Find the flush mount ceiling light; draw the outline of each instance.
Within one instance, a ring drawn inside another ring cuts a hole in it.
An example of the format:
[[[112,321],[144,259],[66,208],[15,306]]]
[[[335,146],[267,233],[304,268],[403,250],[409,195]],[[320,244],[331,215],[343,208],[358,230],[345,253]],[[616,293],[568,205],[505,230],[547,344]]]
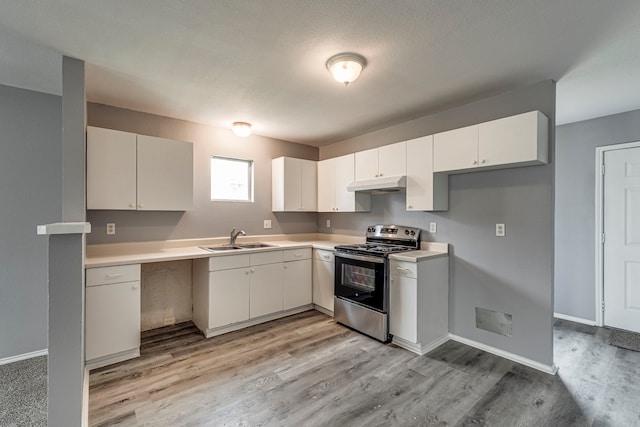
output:
[[[232,129],[233,133],[237,136],[244,137],[246,137],[250,135],[252,131],[251,126],[251,124],[246,122],[234,122],[232,125]]]
[[[345,86],[357,79],[366,64],[366,61],[364,57],[358,54],[352,53],[342,53],[333,56],[327,60],[326,65],[327,69],[331,72],[335,80],[345,84]]]

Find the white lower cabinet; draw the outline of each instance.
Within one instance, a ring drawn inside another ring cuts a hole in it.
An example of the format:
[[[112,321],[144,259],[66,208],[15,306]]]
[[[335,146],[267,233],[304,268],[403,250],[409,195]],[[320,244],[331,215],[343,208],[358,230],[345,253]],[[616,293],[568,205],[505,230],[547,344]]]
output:
[[[245,321],[249,319],[249,306],[250,284],[249,267],[217,271],[211,272],[209,280],[210,292],[207,328],[214,328],[237,322]]]
[[[448,256],[439,256],[416,262],[390,260],[390,297],[389,320],[390,332],[393,336],[393,342],[402,347],[419,354],[425,354],[440,345],[448,339]]]
[[[334,283],[335,269],[334,252],[329,250],[314,249],[313,262],[313,303],[317,308],[320,307],[327,314],[333,314],[334,308]]]
[[[250,311],[250,318],[254,318],[278,312],[283,310],[283,270],[281,262],[276,264],[269,264],[251,267],[250,294],[250,301],[249,305]]]
[[[311,281],[312,277],[311,249],[307,248],[288,250],[284,252],[284,275],[283,279],[284,289],[284,310],[288,310],[297,307],[312,304],[312,285]]]
[[[297,309],[302,311],[311,307],[311,268],[310,249],[294,249],[227,255],[193,260],[193,322],[208,337],[217,335],[289,314]],[[295,254],[301,254],[299,258]]]
[[[85,355],[86,365],[91,369],[122,361],[139,356],[140,336],[140,264],[86,269],[86,290]]]

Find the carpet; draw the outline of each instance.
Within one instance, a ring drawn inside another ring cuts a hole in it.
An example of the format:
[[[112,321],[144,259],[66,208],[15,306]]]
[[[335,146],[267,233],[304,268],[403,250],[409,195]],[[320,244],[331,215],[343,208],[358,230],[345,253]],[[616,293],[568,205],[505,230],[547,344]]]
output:
[[[618,347],[640,352],[640,334],[630,332],[626,331],[616,330],[611,330],[609,337],[609,344]]]
[[[41,356],[0,366],[0,426],[47,426],[47,356]]]

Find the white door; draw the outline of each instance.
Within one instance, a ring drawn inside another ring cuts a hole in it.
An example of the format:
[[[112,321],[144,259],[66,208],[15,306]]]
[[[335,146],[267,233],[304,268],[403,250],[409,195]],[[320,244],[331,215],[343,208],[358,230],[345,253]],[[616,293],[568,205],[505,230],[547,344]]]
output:
[[[640,148],[630,148],[605,152],[604,201],[604,209],[603,216],[605,239],[603,251],[604,255],[604,300],[605,304],[604,319],[605,325],[617,328],[640,332]]]
[[[335,177],[334,181],[335,191],[335,207],[337,211],[344,212],[352,212],[356,211],[356,204],[355,206],[356,194],[353,192],[347,191],[347,186],[354,181],[355,175],[355,158],[354,154],[349,154],[333,159],[335,162]]]
[[[310,211],[314,212],[317,211],[317,205],[318,201],[317,196],[317,162],[309,160],[300,160],[301,168],[301,173],[300,177],[302,185],[301,188],[301,204],[300,208],[305,211]]]
[[[311,283],[312,269],[311,259],[302,260],[283,263],[284,273],[284,293],[283,298],[284,310],[290,309],[310,304],[312,303],[312,285]]]
[[[251,273],[250,286],[250,301],[249,308],[250,318],[254,318],[282,311],[283,309],[283,272],[282,263],[254,266],[250,268]]]
[[[355,180],[360,181],[373,179],[378,177],[378,149],[371,149],[355,153]]]
[[[380,177],[389,177],[406,175],[406,142],[401,142],[380,147],[378,150],[378,171]]]
[[[328,160],[319,161],[317,165],[318,182],[317,189],[317,212],[332,212],[335,207],[335,159],[326,159]]]

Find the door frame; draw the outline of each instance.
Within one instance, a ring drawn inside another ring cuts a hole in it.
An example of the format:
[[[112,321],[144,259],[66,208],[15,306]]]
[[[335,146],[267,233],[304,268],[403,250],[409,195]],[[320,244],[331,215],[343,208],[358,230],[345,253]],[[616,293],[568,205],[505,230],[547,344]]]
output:
[[[595,237],[596,256],[595,269],[595,320],[596,326],[604,326],[603,306],[604,288],[604,243],[602,237],[604,233],[604,175],[603,171],[604,167],[604,156],[607,151],[619,150],[640,147],[640,141],[596,147],[596,158],[595,177],[596,181],[595,202],[596,209],[595,216],[595,224],[596,228]]]

